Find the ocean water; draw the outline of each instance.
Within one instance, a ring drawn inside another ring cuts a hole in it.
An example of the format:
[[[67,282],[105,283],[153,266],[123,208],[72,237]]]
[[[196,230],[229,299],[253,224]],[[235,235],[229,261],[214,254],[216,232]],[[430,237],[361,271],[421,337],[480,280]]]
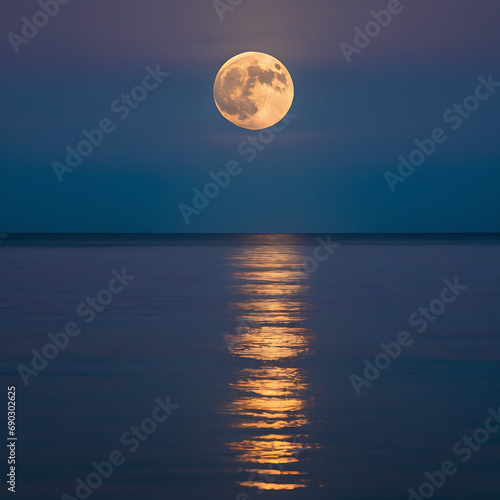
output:
[[[303,235],[115,236],[12,236],[0,245],[1,295],[1,369],[5,406],[1,419],[6,430],[7,386],[16,386],[16,497],[37,500],[69,498],[158,500],[163,499],[273,500],[290,499],[388,500],[410,498],[409,487],[423,498],[497,500],[500,496],[500,434],[491,418],[488,432],[484,423],[500,406],[500,239],[493,237],[346,237]],[[446,460],[453,462],[453,474],[434,474],[435,486],[423,474],[439,471]],[[382,355],[382,342],[392,350],[392,358]],[[366,361],[376,362],[377,366],[364,374]],[[106,468],[112,452],[119,465]],[[394,345],[402,331],[406,346]],[[49,333],[65,347],[54,348]],[[75,336],[59,334],[65,330],[81,332]]]

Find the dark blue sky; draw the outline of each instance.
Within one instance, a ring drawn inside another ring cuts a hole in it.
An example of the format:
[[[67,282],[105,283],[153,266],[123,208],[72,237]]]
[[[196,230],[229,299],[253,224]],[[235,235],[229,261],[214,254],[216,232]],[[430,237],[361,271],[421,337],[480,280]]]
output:
[[[220,20],[211,0],[71,0],[33,36],[21,43],[23,16],[31,20],[40,9],[38,1],[5,0],[0,25],[2,36],[2,92],[0,212],[0,232],[500,232],[499,162],[500,89],[491,84],[488,92],[477,78],[500,82],[500,6],[497,0],[402,0],[390,23],[347,63],[340,43],[354,44],[355,27],[365,28],[374,11],[396,6],[397,1],[245,0]],[[212,101],[214,75],[228,58],[249,50],[267,52],[284,62],[295,81],[295,98],[290,122],[251,162],[247,147],[239,145],[258,133],[237,128],[222,117]],[[65,162],[66,146],[77,147],[84,129],[95,129],[104,118],[112,120],[112,132],[60,183],[51,164]],[[386,172],[398,173],[399,155],[409,158],[417,139],[424,140],[441,127],[448,138],[411,174],[390,189]],[[242,171],[186,223],[178,205],[193,206],[194,189],[204,190],[212,172],[223,170],[234,159]],[[156,66],[170,74],[129,113],[115,100],[128,93]],[[466,104],[472,111],[452,109],[478,90],[483,100],[467,99]]]

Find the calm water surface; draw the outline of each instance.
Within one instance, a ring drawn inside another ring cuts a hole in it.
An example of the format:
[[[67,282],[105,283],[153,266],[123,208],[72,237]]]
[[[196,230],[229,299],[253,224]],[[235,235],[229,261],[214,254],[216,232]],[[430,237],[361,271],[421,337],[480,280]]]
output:
[[[492,434],[465,464],[452,450],[456,442],[483,426],[489,410],[500,408],[500,241],[494,238],[331,238],[341,246],[318,252],[316,236],[281,235],[131,238],[45,237],[5,240],[0,249],[2,333],[1,339],[2,383],[17,386],[17,498],[58,499],[65,493],[75,497],[76,478],[85,479],[115,449],[126,459],[88,498],[160,500],[165,498],[236,500],[326,499],[355,500],[404,499],[425,480],[424,471],[436,471],[447,458],[453,460],[458,470],[434,495],[434,499],[500,499],[500,432]],[[380,342],[391,343],[403,329],[415,339],[391,365],[357,395],[350,379],[352,374],[363,376],[364,359],[373,360],[381,351]],[[83,330],[25,386],[17,370],[20,363],[30,368],[34,350],[39,351],[72,320]],[[468,287],[418,334],[408,317],[440,296],[447,279]],[[88,322],[90,315],[77,314],[77,306],[108,286],[113,270],[123,270],[135,278]],[[153,414],[156,398],[167,399],[180,406],[150,434],[134,441],[122,437]]]

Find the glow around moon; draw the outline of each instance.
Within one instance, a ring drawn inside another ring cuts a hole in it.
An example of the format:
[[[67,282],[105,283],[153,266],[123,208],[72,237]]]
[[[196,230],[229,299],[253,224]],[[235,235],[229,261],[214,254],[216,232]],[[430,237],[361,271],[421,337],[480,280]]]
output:
[[[267,128],[276,124],[286,115],[292,104],[294,96],[294,88],[291,76],[285,66],[278,60],[270,55],[258,52],[247,52],[238,55],[227,61],[218,72],[214,86],[214,99],[217,107],[223,116],[232,123],[240,127],[251,130],[258,130]]]

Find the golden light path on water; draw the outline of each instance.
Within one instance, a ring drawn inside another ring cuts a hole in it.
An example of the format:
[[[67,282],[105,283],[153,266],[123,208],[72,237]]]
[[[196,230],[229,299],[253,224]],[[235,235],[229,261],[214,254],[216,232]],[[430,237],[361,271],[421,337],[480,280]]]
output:
[[[237,417],[233,426],[245,431],[245,439],[227,444],[247,477],[238,483],[243,487],[250,487],[262,490],[292,490],[307,487],[306,473],[300,470],[301,454],[316,445],[306,443],[308,439],[302,428],[310,423],[307,414],[311,399],[307,392],[309,387],[300,360],[309,354],[313,333],[303,326],[308,308],[303,298],[307,290],[307,279],[298,267],[305,257],[294,244],[294,236],[282,236],[288,239],[279,245],[265,244],[277,236],[255,236],[256,246],[237,247],[230,257],[234,281],[233,294],[241,299],[231,305],[238,323],[233,335],[228,335],[226,339],[234,355],[250,366],[241,368],[231,386],[234,391],[234,399],[227,404],[226,412]]]

